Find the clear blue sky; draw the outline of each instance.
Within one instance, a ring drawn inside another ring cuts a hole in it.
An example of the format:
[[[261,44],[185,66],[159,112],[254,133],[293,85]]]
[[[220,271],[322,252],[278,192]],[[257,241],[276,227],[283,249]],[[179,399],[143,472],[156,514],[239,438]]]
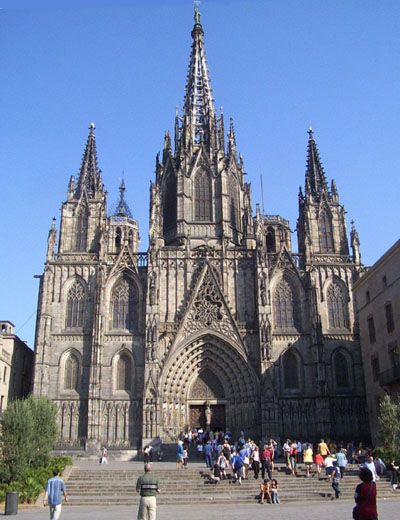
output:
[[[192,0],[93,0],[41,2],[35,1],[1,0],[0,5],[0,115],[0,166],[2,193],[0,209],[2,235],[0,261],[1,284],[0,317],[14,322],[19,336],[33,346],[38,281],[32,275],[42,273],[48,231],[53,215],[59,220],[60,204],[65,200],[68,178],[78,171],[90,121],[95,121],[99,161],[108,195],[109,209],[116,203],[122,170],[125,174],[128,202],[141,227],[141,250],[147,249],[149,182],[153,177],[156,152],[161,149],[165,130],[173,128],[175,106],[182,107],[191,40],[193,5]],[[238,147],[244,156],[246,169],[253,186],[253,205],[261,199],[259,177],[263,174],[266,212],[287,217],[296,228],[298,187],[304,183],[308,125],[312,124],[328,179],[335,178],[349,221],[354,217],[360,236],[364,263],[371,264],[399,237],[399,200],[400,4],[399,0],[204,0],[200,6],[216,107],[223,106],[226,118],[234,117]]]

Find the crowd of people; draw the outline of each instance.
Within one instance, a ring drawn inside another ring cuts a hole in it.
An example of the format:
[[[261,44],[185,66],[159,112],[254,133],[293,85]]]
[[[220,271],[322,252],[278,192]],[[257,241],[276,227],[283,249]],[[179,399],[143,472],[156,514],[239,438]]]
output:
[[[345,476],[347,464],[355,464],[370,471],[372,482],[376,482],[387,470],[391,473],[393,490],[398,489],[399,479],[399,469],[394,460],[387,468],[381,458],[374,456],[372,450],[361,443],[357,444],[353,442],[338,442],[321,439],[316,443],[287,439],[281,446],[272,438],[259,443],[247,438],[242,431],[236,441],[230,432],[215,432],[199,429],[184,434],[177,444],[177,468],[185,468],[188,464],[189,445],[195,446],[199,456],[203,457],[206,465],[209,470],[208,479],[215,484],[229,478],[230,482],[241,484],[244,479],[248,479],[250,470],[257,481],[261,476],[260,493],[260,503],[280,503],[277,478],[273,478],[274,467],[277,460],[283,460],[286,466],[287,473],[298,476],[298,465],[302,464],[305,469],[305,478],[311,478],[325,479],[330,482],[336,499],[341,496],[340,483]]]

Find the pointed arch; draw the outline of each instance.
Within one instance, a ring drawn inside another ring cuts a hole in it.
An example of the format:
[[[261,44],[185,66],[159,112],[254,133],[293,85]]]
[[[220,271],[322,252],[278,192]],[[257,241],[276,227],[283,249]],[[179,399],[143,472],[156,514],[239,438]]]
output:
[[[239,230],[239,221],[240,223],[239,214],[238,192],[238,188],[237,181],[231,173],[228,178],[228,187],[229,209],[229,215],[231,227],[235,230]]]
[[[332,225],[332,221],[331,217],[326,208],[322,208],[319,215],[318,224],[319,233],[320,249],[320,253],[328,253],[334,251],[334,247]]]
[[[78,391],[80,375],[80,365],[77,357],[73,352],[69,352],[65,360],[64,365],[64,390],[73,390]]]
[[[75,237],[75,244],[74,250],[81,252],[86,251],[87,247],[88,222],[88,211],[86,207],[81,207],[78,211],[76,218]]]
[[[196,173],[195,177],[194,186],[194,191],[195,221],[212,221],[212,187],[210,175],[205,170],[201,170]]]
[[[289,348],[284,354],[282,361],[283,372],[283,376],[284,388],[287,390],[300,390],[301,381],[300,380],[300,362],[298,354],[294,350]]]
[[[65,325],[67,329],[72,329],[83,328],[84,324],[85,316],[86,292],[84,286],[80,281],[76,280],[69,289],[67,294],[66,313],[66,320]]]
[[[111,319],[111,329],[135,331],[138,326],[138,299],[137,288],[130,278],[125,276],[117,281],[111,293],[111,307],[110,311]]]
[[[116,364],[116,391],[121,390],[129,392],[131,391],[132,381],[132,362],[130,357],[125,353],[121,353],[118,357]]]
[[[335,384],[338,389],[348,389],[350,385],[349,368],[348,360],[347,359],[343,352],[340,351],[334,354],[334,370]]]
[[[166,179],[164,187],[163,206],[163,223],[164,231],[169,231],[174,230],[176,226],[177,214],[177,181],[175,173],[172,171],[170,171]]]
[[[115,231],[115,249],[118,253],[120,251],[122,242],[122,232],[120,227],[117,227]]]
[[[328,327],[330,330],[337,329],[349,329],[348,297],[348,293],[347,290],[342,282],[337,280],[333,280],[328,287],[327,292],[328,322]]]
[[[270,226],[267,228],[266,239],[266,248],[268,253],[276,252],[276,240],[274,227]]]
[[[274,327],[277,329],[295,329],[300,331],[301,325],[299,303],[297,293],[288,277],[284,276],[276,286],[273,295],[273,311]]]

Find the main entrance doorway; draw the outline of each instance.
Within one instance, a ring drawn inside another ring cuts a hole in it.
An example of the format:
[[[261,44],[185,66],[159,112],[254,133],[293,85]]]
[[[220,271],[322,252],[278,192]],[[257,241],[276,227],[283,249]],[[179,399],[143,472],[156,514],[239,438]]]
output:
[[[202,404],[189,404],[189,417],[190,423],[189,425],[190,429],[195,429],[203,428],[205,431],[207,427],[206,407],[206,403]],[[225,404],[209,404],[210,412],[210,429],[213,431],[219,430],[221,431],[225,431]]]

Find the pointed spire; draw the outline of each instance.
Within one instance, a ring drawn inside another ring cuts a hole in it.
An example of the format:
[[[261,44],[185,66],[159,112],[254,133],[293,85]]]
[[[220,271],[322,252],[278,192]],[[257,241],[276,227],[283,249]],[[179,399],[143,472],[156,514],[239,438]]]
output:
[[[353,219],[351,222],[351,235],[350,233],[352,252],[353,262],[358,265],[362,264],[361,263],[360,242],[358,233],[355,227],[355,223]]]
[[[228,155],[234,155],[236,158],[236,139],[235,135],[233,119],[231,117],[230,119],[230,126],[228,136]]]
[[[83,157],[75,193],[75,197],[79,198],[81,194],[85,191],[89,198],[93,198],[99,190],[102,191],[101,171],[98,169],[95,136],[94,130],[96,128],[94,123],[89,124],[89,133]]]
[[[314,133],[311,126],[308,131],[309,137],[307,150],[306,183],[306,195],[310,194],[309,191],[314,195],[318,194],[324,190],[328,193],[327,184],[323,167],[320,158],[317,146],[314,137]]]
[[[131,219],[133,218],[129,207],[126,201],[125,200],[125,193],[126,189],[124,180],[123,177],[119,188],[120,194],[119,202],[117,204],[115,211],[114,210],[113,216],[120,217],[125,217]]]
[[[194,11],[194,26],[191,34],[193,39],[191,51],[183,110],[185,131],[186,136],[185,141],[187,143],[192,142],[194,145],[202,143],[209,144],[212,130],[215,110],[212,95],[212,91],[205,51],[204,42],[204,32],[201,24],[199,6],[196,1]]]

